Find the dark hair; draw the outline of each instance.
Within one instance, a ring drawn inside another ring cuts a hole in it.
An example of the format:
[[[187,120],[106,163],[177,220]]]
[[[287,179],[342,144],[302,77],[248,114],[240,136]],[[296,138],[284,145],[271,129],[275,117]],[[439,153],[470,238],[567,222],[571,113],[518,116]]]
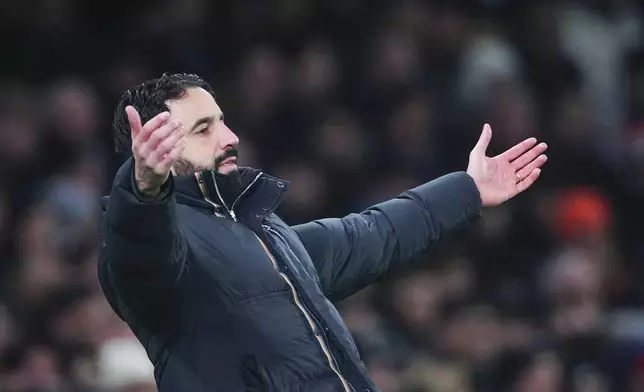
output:
[[[131,132],[125,108],[131,105],[138,111],[143,124],[162,112],[169,110],[166,101],[178,99],[184,95],[188,88],[202,88],[214,96],[214,91],[206,81],[197,75],[193,74],[178,73],[174,74],[164,73],[161,77],[146,81],[139,85],[126,91],[121,97],[114,112],[112,127],[114,132],[114,144],[117,152],[125,152],[131,149]]]

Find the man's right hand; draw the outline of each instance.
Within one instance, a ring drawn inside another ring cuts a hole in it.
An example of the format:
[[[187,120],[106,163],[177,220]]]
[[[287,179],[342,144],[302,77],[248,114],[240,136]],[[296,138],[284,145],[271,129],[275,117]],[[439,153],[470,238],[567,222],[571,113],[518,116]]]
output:
[[[160,191],[161,187],[168,179],[173,164],[180,158],[185,147],[185,140],[182,123],[177,120],[168,122],[170,114],[165,111],[148,121],[145,125],[141,124],[140,116],[134,107],[128,106],[126,108],[132,136],[132,148],[135,164],[135,181],[139,192],[146,196],[156,196]]]

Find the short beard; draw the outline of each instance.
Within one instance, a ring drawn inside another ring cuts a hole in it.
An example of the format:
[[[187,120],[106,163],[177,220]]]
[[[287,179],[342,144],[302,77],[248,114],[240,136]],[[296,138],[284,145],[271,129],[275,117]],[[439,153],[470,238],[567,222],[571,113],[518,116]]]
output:
[[[197,172],[212,170],[217,174],[222,163],[222,162],[229,158],[233,157],[237,158],[239,154],[238,149],[234,147],[229,149],[223,154],[215,159],[212,164],[208,167],[195,165],[191,162],[185,159],[181,158],[176,161],[173,166],[174,175],[178,176],[191,175]],[[233,182],[238,182],[241,180],[239,170],[234,170],[225,175],[233,180]]]
[[[209,170],[213,168],[197,166],[187,160],[180,158],[173,164],[173,169],[174,175],[179,176],[190,175],[203,170]]]

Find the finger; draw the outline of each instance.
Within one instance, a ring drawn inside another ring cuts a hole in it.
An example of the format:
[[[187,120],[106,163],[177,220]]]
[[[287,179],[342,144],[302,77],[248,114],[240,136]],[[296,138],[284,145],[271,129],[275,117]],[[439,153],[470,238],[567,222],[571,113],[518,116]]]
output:
[[[173,148],[161,161],[158,166],[158,170],[163,173],[169,172],[176,161],[182,156],[186,143],[185,138],[181,138]]]
[[[162,143],[171,135],[181,130],[182,124],[179,120],[177,120],[167,123],[154,131],[149,137],[147,141],[143,142],[140,148],[140,155],[145,158],[148,158],[158,147]]]
[[[167,137],[151,152],[150,159],[155,159],[155,162],[160,162],[166,154],[168,154],[179,141],[180,139],[184,137],[183,130],[182,128],[177,128],[174,132]]]
[[[509,161],[513,161],[520,156],[533,147],[537,142],[536,138],[531,137],[527,139],[520,143],[503,152],[500,156],[501,157]]]
[[[485,154],[489,145],[492,135],[492,131],[490,125],[486,123],[483,127],[482,132],[472,152],[476,152],[480,153]]]
[[[529,175],[517,184],[517,193],[520,193],[526,190],[531,186],[533,185],[536,180],[537,180],[541,173],[541,169],[537,168],[530,172]]]
[[[511,162],[512,167],[516,170],[519,170],[523,168],[547,150],[547,143],[541,143],[531,149]]]
[[[539,169],[545,164],[547,160],[547,156],[545,155],[541,155],[535,159],[523,168],[517,172],[518,177],[522,179],[523,179],[529,176],[535,169]]]
[[[149,139],[150,135],[160,127],[164,125],[169,118],[170,117],[170,113],[166,111],[161,113],[154,117],[150,120],[143,126],[141,131],[139,135],[140,142],[144,143]]]
[[[131,133],[132,135],[132,139],[139,135],[142,127],[141,122],[140,116],[136,109],[132,106],[127,106],[125,109],[129,124]]]

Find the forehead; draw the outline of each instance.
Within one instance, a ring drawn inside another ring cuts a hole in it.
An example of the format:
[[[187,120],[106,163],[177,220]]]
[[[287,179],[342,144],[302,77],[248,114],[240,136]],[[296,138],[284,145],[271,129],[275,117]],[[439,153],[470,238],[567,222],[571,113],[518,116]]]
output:
[[[212,117],[219,118],[222,112],[212,95],[202,88],[194,87],[187,89],[185,93],[181,98],[174,100],[169,100],[166,102],[171,114],[171,118],[181,120],[187,127],[199,119],[206,117]]]

